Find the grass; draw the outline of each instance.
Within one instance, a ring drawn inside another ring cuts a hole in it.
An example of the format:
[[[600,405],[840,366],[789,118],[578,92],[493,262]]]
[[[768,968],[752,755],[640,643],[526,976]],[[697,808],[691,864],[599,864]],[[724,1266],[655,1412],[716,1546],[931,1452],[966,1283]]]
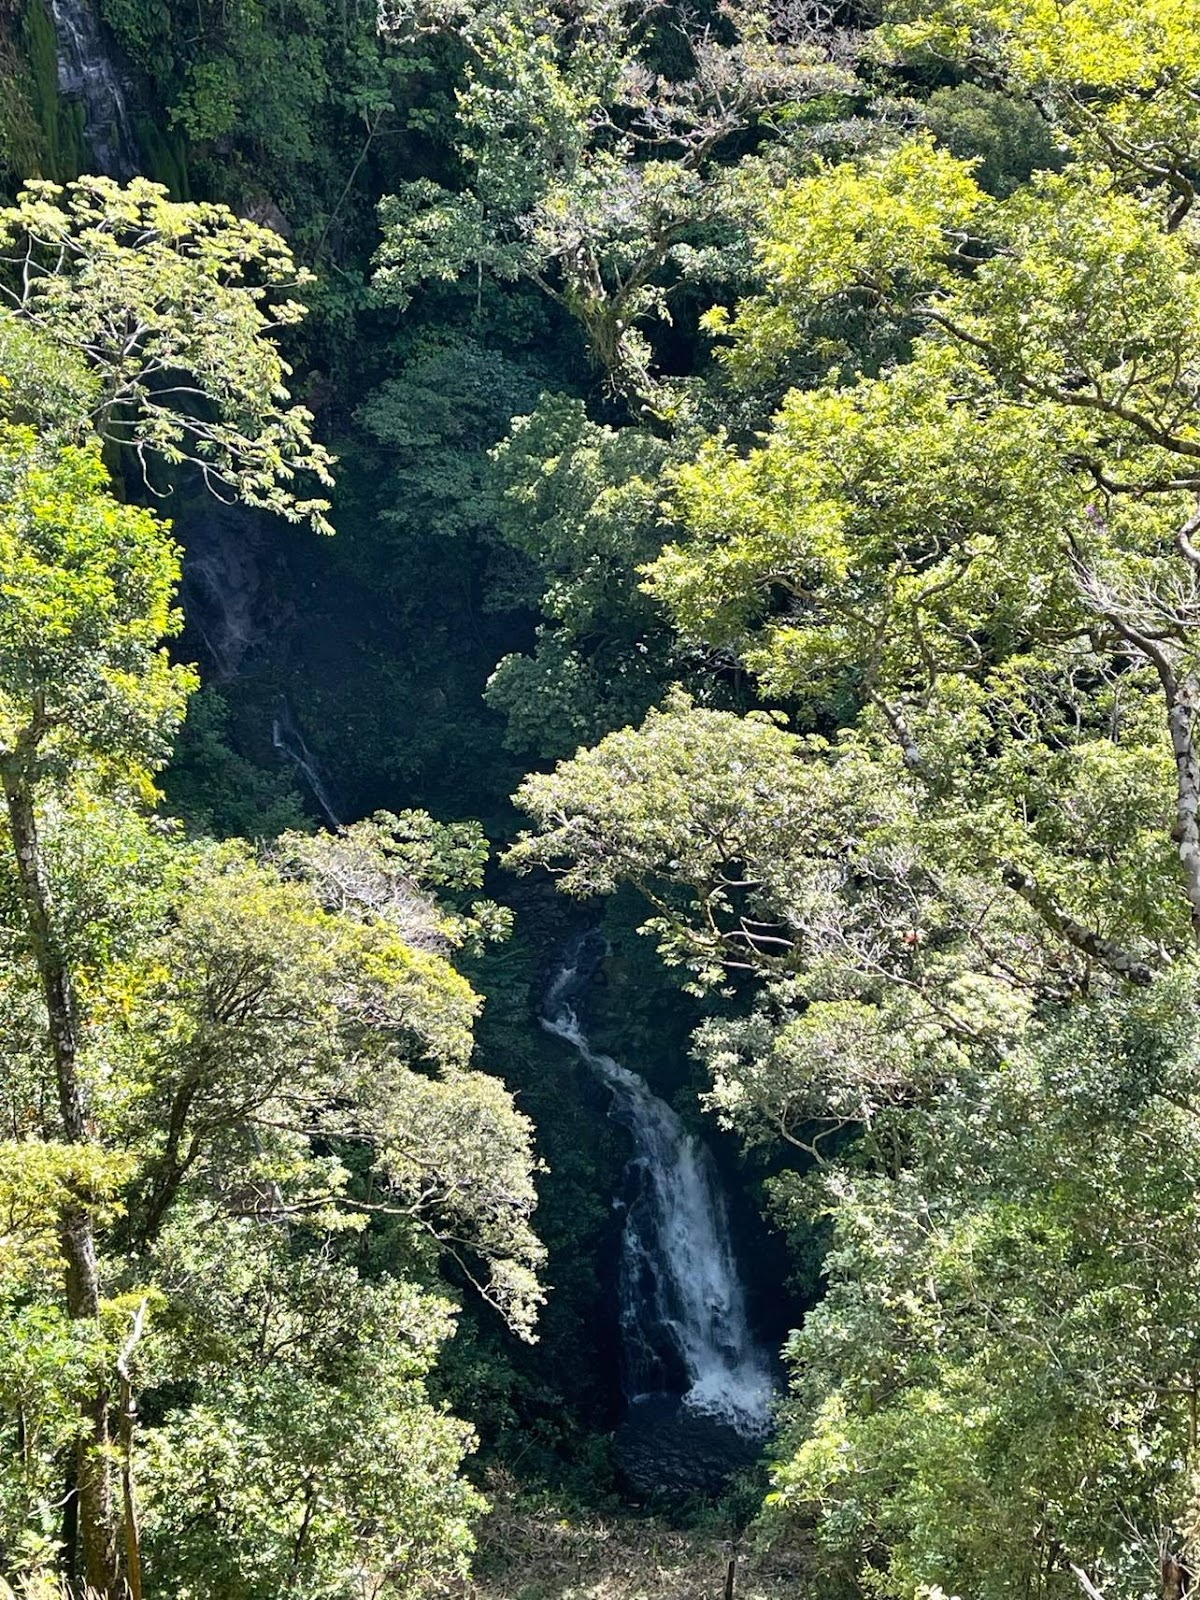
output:
[[[718,1531],[679,1530],[656,1517],[627,1514],[568,1513],[549,1505],[532,1506],[492,1485],[488,1490],[494,1510],[478,1524],[474,1578],[450,1591],[455,1600],[722,1600],[730,1548]],[[745,1546],[736,1553],[735,1600],[774,1600],[803,1592],[803,1554],[799,1550],[763,1552]]]

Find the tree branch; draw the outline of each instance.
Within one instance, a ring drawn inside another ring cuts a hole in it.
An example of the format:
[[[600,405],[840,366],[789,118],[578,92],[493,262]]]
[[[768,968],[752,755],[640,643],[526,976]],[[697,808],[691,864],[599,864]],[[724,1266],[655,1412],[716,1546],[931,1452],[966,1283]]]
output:
[[[1033,909],[1052,932],[1114,973],[1139,986],[1148,986],[1154,981],[1155,971],[1147,962],[1079,922],[1055,902],[1030,873],[1012,863],[1002,865],[1002,880]]]
[[[1105,1598],[1085,1572],[1077,1565],[1073,1563],[1068,1563],[1069,1569],[1076,1579],[1088,1600],[1105,1600]]]

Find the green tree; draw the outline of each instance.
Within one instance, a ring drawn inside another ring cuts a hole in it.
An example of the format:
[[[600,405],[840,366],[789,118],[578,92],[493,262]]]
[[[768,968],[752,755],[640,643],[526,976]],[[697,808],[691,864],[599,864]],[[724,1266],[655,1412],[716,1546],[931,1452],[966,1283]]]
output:
[[[280,1232],[243,1220],[197,1234],[189,1228],[164,1241],[164,1264],[183,1285],[145,1358],[185,1373],[189,1399],[146,1435],[142,1463],[146,1557],[160,1584],[190,1595],[262,1600],[288,1591],[300,1594],[413,1594],[463,1568],[471,1546],[468,1519],[483,1509],[483,1500],[455,1471],[471,1440],[470,1429],[428,1401],[423,1381],[451,1327],[447,1305],[399,1282],[370,1282],[322,1249],[290,1250]]]
[[[466,54],[455,144],[467,178],[461,190],[418,179],[382,203],[383,238],[376,283],[402,306],[419,283],[471,273],[530,280],[577,319],[593,359],[615,391],[636,404],[673,410],[670,389],[655,372],[647,328],[670,321],[670,296],[704,261],[702,248],[729,243],[741,210],[736,173],[738,146],[766,138],[804,99],[853,94],[856,80],[831,51],[832,35],[779,9],[753,3],[697,10],[593,0],[581,7],[543,3],[517,11],[508,6],[389,0],[380,13],[385,30],[400,43],[449,32]]]
[[[762,199],[758,291],[708,319],[731,378],[751,400],[807,359],[808,372],[752,439],[741,421],[666,474],[666,511],[684,530],[645,571],[685,644],[736,658],[805,734],[676,702],[521,790],[539,831],[516,846],[515,865],[546,864],[581,895],[634,881],[653,901],[652,931],[700,989],[756,984],[735,1015],[700,1030],[718,1114],[754,1141],[783,1142],[822,1172],[818,1212],[833,1220],[832,1295],[798,1342],[796,1457],[779,1468],[781,1506],[812,1518],[849,1594],[1069,1592],[1179,1595],[1191,1536],[1188,1324],[1158,1270],[1135,1272],[1130,1256],[1185,1216],[1187,1201],[1141,1146],[1188,1140],[1156,1065],[1190,1002],[1197,920],[1195,325],[1191,178],[1199,58],[1180,9],[1108,5],[1058,8],[902,6],[871,47],[886,57],[986,73],[1030,118],[1048,121],[1043,171],[984,190],[971,160],[883,118],[851,159],[818,161]],[[785,1220],[815,1214],[794,1174],[776,1185]],[[892,355],[881,367],[855,354],[859,330]],[[1138,1111],[1093,1084],[1120,1071]]]
[[[525,560],[527,583],[505,598],[525,598],[542,613],[536,649],[531,655],[510,653],[497,664],[487,687],[486,700],[508,716],[507,742],[514,748],[554,758],[643,713],[656,698],[672,664],[671,644],[656,609],[629,582],[639,563],[660,551],[658,478],[672,447],[643,429],[606,427],[589,420],[583,401],[546,394],[530,417],[515,417],[509,436],[493,452],[497,534]]]
[[[273,1596],[284,1581],[301,1593],[415,1593],[465,1561],[476,1498],[456,1475],[471,1432],[430,1402],[422,1382],[450,1330],[449,1307],[427,1290],[445,1253],[524,1337],[530,1336],[542,1251],[532,1233],[531,1130],[499,1083],[468,1065],[477,999],[446,958],[457,941],[486,935],[498,917],[485,903],[468,915],[440,911],[415,879],[462,881],[480,870],[480,841],[468,830],[442,831],[419,816],[360,825],[339,838],[293,837],[267,862],[237,844],[190,846],[136,813],[91,802],[84,818],[49,812],[46,847],[79,980],[79,1069],[91,1112],[86,1146],[48,1142],[39,1107],[38,1016],[24,1015],[12,1056],[29,1063],[8,1088],[7,1121],[24,1137],[4,1149],[10,1213],[27,1217],[9,1243],[22,1270],[5,1284],[13,1299],[12,1339],[0,1389],[0,1429],[16,1446],[4,1485],[1,1542],[9,1569],[44,1567],[62,1540],[53,1509],[60,1495],[59,1451],[76,1440],[95,1457],[77,1406],[102,1377],[114,1392],[105,1465],[121,1486],[121,1570],[198,1595]],[[58,1210],[85,1204],[97,1259],[96,1315],[71,1319],[38,1268],[59,1263]],[[19,997],[22,967],[6,958],[3,993],[10,1010]]]
[[[299,467],[328,477],[325,453],[311,442],[303,408],[281,409],[283,365],[269,334],[301,313],[287,302],[273,322],[259,303],[291,270],[279,241],[217,207],[175,207],[156,185],[92,180],[72,186],[65,209],[56,203],[64,191],[46,183],[27,190],[0,217],[7,309],[3,314],[5,432],[2,451],[5,602],[2,611],[2,775],[25,947],[39,978],[59,1114],[50,1134],[80,1148],[93,1141],[89,1089],[82,1070],[78,976],[39,831],[39,803],[81,781],[111,792],[148,790],[195,680],[188,670],[172,666],[159,641],[179,624],[170,602],[178,579],[178,554],[151,513],[115,503],[99,455],[100,438],[166,461],[195,460],[210,483],[288,514],[320,518],[324,502],[297,502],[284,486]],[[99,1592],[114,1593],[119,1579],[109,1379],[99,1373],[82,1399],[76,1475],[84,1574]],[[97,1323],[101,1294],[92,1217],[82,1195],[63,1203],[60,1218],[68,1316]]]
[[[289,837],[266,862],[239,844],[190,846],[129,807],[83,794],[77,767],[73,800],[39,792],[39,843],[60,970],[70,985],[70,1055],[56,1034],[54,1064],[73,1092],[60,1117],[49,1112],[44,1016],[29,979],[38,968],[22,935],[10,939],[2,969],[10,1070],[4,1115],[15,1136],[2,1150],[7,1214],[5,1292],[12,1314],[0,1389],[0,1428],[13,1445],[0,1536],[8,1570],[41,1569],[63,1543],[55,1518],[63,1449],[78,1452],[79,1528],[89,1580],[138,1584],[144,1559],[152,1582],[177,1581],[195,1594],[272,1596],[285,1578],[301,1593],[348,1593],[353,1571],[385,1592],[412,1593],[465,1558],[473,1497],[456,1475],[471,1433],[429,1403],[422,1382],[449,1330],[446,1307],[422,1290],[445,1253],[526,1338],[539,1300],[529,1126],[499,1083],[469,1066],[477,998],[447,959],[456,944],[501,930],[506,920],[484,901],[461,913],[440,910],[420,884],[477,881],[487,849],[472,829],[443,830],[418,815],[359,825],[338,838]],[[369,1268],[361,1230],[370,1222],[390,1230],[382,1263]],[[181,1506],[208,1507],[180,1540]],[[224,1462],[242,1499],[215,1490]],[[135,1436],[138,1400],[154,1422]],[[6,877],[6,894],[18,904],[23,884]],[[66,1118],[83,1106],[81,1133]]]
[[[525,1337],[539,1299],[529,1128],[499,1084],[468,1066],[477,999],[450,963],[455,946],[503,932],[505,917],[489,904],[440,911],[423,885],[478,886],[487,848],[472,828],[441,829],[417,813],[359,826],[332,840],[286,837],[270,861],[241,846],[192,845],[144,814],[195,675],[171,663],[161,641],[177,627],[178,551],[153,513],[115,501],[101,456],[104,445],[199,467],[210,487],[321,525],[323,503],[292,496],[295,472],[328,473],[302,408],[287,408],[274,332],[300,311],[263,305],[291,268],[277,239],[215,207],[174,206],[155,185],[90,180],[63,191],[40,185],[0,218],[13,272],[0,340],[5,362],[0,470],[0,759],[10,844],[0,1005],[7,1024],[5,1191],[17,1227],[6,1236],[8,1324],[0,1410],[13,1464],[0,1495],[5,1567],[39,1573],[54,1561],[104,1597],[142,1591],[144,1504],[152,1580],[269,1596],[281,1580],[312,1594],[368,1580],[378,1591],[413,1592],[464,1557],[472,1498],[455,1476],[470,1433],[427,1402],[421,1381],[448,1329],[445,1308],[420,1291],[447,1252]],[[363,1360],[334,1372],[328,1348],[289,1358],[237,1338],[201,1372],[156,1324],[187,1289],[192,1329],[278,1308],[260,1284],[223,1294],[210,1239],[237,1227],[288,1301],[280,1351],[305,1334],[322,1295],[343,1305]],[[170,1524],[177,1485],[194,1498],[222,1450],[247,1499],[179,1550]],[[357,1296],[359,1230],[373,1217],[387,1223],[390,1250]],[[156,1480],[136,1446],[139,1389],[162,1425]],[[338,1422],[291,1448],[310,1405],[338,1410]],[[243,1400],[258,1441],[239,1456],[240,1421],[219,1410]],[[407,1487],[398,1506],[384,1488],[393,1473]],[[319,1491],[341,1508],[317,1518]],[[72,1457],[62,1521],[63,1455]]]
[[[918,1108],[890,1114],[852,1159],[829,1165],[795,1188],[791,1204],[834,1219],[827,1295],[788,1346],[795,1382],[769,1516],[815,1510],[822,1593],[909,1596],[941,1590],[988,1597],[1092,1593],[1121,1597],[1176,1594],[1196,1563],[1196,1344],[1189,1270],[1197,1221],[1187,1153],[1194,1143],[1195,967],[1189,961],[1147,997],[1113,996],[1046,1017],[998,1070],[961,1072]],[[904,1179],[889,1179],[880,1156],[892,1140],[906,1146]]]
[[[49,783],[68,781],[86,767],[105,785],[137,785],[161,761],[193,680],[189,671],[171,665],[159,641],[178,622],[169,605],[178,573],[178,556],[151,513],[118,506],[106,491],[107,476],[96,451],[68,447],[44,464],[31,432],[8,432],[0,462],[3,485],[0,540],[5,600],[0,612],[0,768],[27,948],[40,978],[58,1112],[53,1135],[76,1147],[91,1144],[91,1114],[80,1058],[78,994],[39,834],[36,802]],[[76,1477],[87,1581],[106,1594],[115,1590],[118,1568],[114,1490],[106,1454],[110,1443],[110,1394],[102,1380],[83,1403],[89,1430],[81,1437]],[[92,1217],[86,1203],[67,1189],[59,1216],[69,1316],[98,1322],[101,1296]]]
[[[304,307],[279,293],[304,281],[278,235],[219,206],[172,202],[163,187],[138,177],[125,188],[106,178],[86,178],[64,188],[42,181],[25,188],[14,205],[0,210],[0,325],[14,319],[41,335],[40,349],[51,352],[52,370],[87,368],[93,379],[86,412],[39,417],[38,422],[89,428],[134,456],[147,476],[153,461],[193,464],[210,490],[327,529],[324,499],[297,497],[291,486],[299,473],[331,484],[329,453],[312,439],[308,409],[288,403],[287,368],[274,336],[304,316]],[[37,398],[24,384],[15,398],[25,407]],[[4,333],[4,348],[21,350],[12,333]]]

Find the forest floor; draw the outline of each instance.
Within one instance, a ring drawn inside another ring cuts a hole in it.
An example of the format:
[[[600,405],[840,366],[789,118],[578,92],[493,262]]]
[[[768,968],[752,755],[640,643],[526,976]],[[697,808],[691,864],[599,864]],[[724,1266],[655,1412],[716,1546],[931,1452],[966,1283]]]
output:
[[[723,1600],[730,1550],[718,1531],[675,1529],[659,1518],[634,1514],[565,1513],[559,1508],[524,1504],[492,1494],[493,1512],[478,1524],[474,1578],[451,1591],[455,1600]],[[779,1600],[804,1593],[801,1552],[761,1552],[742,1547],[736,1555],[735,1600]]]

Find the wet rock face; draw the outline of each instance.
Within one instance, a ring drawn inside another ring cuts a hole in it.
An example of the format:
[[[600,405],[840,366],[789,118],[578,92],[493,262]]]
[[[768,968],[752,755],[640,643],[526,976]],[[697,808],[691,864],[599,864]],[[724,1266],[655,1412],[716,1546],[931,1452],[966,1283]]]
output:
[[[762,1444],[718,1419],[689,1410],[676,1396],[654,1395],[632,1402],[614,1440],[613,1454],[616,1465],[632,1491],[639,1496],[681,1498],[693,1495],[717,1495],[723,1490],[734,1473],[752,1464]]]
[[[132,177],[139,168],[139,154],[128,105],[130,89],[123,70],[115,60],[93,0],[49,0],[58,46],[58,78],[60,92],[65,98],[79,100],[83,107],[85,135],[97,172],[125,181]]]
[[[201,493],[189,482],[186,499],[173,511],[184,543],[183,599],[188,628],[204,659],[206,681],[223,684],[239,675],[248,659],[280,623],[278,615],[272,617],[263,572],[265,540],[261,514],[240,505],[230,505]]]

